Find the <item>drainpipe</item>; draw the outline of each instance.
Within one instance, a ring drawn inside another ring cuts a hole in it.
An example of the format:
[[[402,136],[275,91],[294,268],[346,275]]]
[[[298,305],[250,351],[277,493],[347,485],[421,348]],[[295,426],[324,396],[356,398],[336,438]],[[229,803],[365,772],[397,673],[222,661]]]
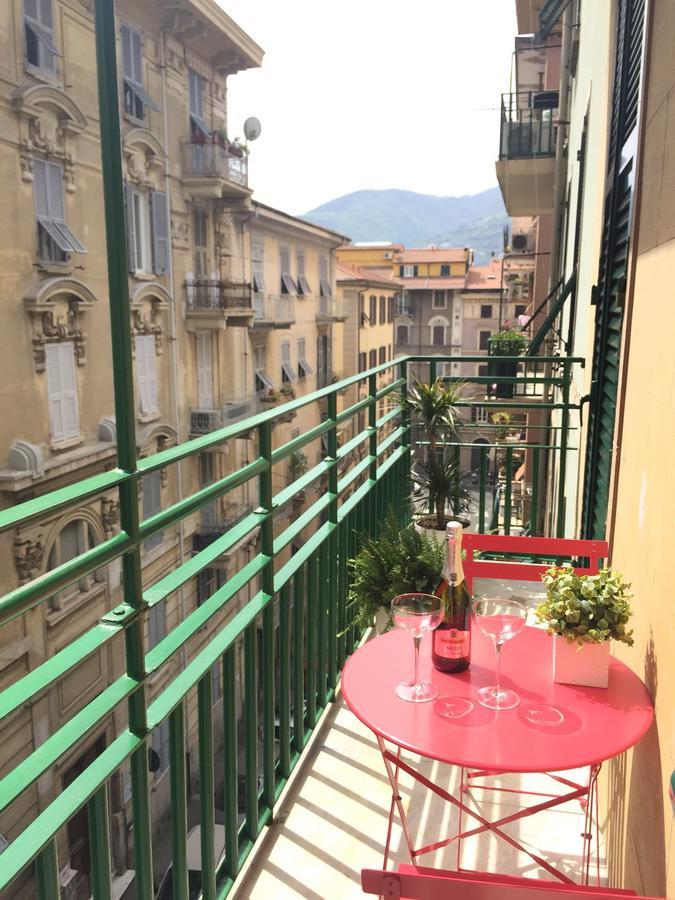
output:
[[[165,50],[166,31],[162,28],[160,43],[160,57],[163,124],[162,144],[165,155],[164,182],[168,205],[169,227],[168,254],[169,258],[168,277],[168,289],[172,299],[169,312],[170,326],[169,342],[171,371],[171,386],[173,397],[173,411],[179,440],[180,442],[180,419],[177,322],[175,286],[173,263],[173,251],[170,230],[171,196],[168,127]],[[185,546],[183,520],[178,521],[179,563],[183,564],[185,557]],[[176,463],[178,500],[183,499],[182,462]],[[182,587],[178,591],[178,601],[182,621],[186,616],[184,591]],[[184,646],[181,650],[181,658],[182,668],[186,663],[186,650]]]

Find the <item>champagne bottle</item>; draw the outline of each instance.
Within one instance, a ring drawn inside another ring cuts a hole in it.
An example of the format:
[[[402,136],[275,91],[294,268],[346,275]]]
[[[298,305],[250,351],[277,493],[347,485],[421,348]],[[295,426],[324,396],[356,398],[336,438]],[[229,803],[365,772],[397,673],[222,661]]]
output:
[[[462,525],[452,521],[447,524],[446,535],[447,550],[445,563],[440,582],[434,594],[442,599],[443,607],[443,621],[433,633],[432,659],[433,665],[441,672],[458,673],[467,669],[470,662],[470,639],[471,605],[470,597],[465,583],[462,562]]]

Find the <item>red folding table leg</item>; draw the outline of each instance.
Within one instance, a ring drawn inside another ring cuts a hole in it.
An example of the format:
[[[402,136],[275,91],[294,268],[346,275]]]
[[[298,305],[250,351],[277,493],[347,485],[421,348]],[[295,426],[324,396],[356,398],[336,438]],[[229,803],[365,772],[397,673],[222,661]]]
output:
[[[390,807],[390,811],[384,860],[384,868],[386,868],[389,852],[393,820],[394,808],[398,811],[410,857],[411,864],[415,862],[414,849],[409,832],[407,820],[399,791],[398,778],[401,761],[401,748],[397,747],[396,757],[391,755],[387,750],[385,742],[380,736],[376,735],[377,740],[392,790],[392,799]]]

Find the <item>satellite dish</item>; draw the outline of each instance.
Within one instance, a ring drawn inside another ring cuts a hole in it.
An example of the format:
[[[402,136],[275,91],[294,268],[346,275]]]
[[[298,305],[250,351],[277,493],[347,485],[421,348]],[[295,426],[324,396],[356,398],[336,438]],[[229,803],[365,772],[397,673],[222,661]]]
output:
[[[254,141],[261,135],[261,122],[255,117],[249,117],[245,122],[243,128],[245,137],[247,141]]]

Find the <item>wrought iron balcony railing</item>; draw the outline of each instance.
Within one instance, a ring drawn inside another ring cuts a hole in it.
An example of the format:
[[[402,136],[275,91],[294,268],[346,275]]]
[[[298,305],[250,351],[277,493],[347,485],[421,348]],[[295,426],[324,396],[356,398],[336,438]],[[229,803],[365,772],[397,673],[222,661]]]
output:
[[[182,178],[196,178],[223,179],[245,188],[248,184],[248,161],[246,157],[234,155],[214,138],[206,138],[197,141],[194,137],[188,137],[182,141]]]
[[[503,94],[501,100],[500,159],[518,159],[554,156],[556,148],[556,123],[558,111],[558,92],[523,92]]]
[[[253,314],[251,285],[244,282],[236,282],[224,281],[216,279],[192,278],[185,282],[187,306],[188,310],[221,310],[226,313],[230,312],[249,311]]]

